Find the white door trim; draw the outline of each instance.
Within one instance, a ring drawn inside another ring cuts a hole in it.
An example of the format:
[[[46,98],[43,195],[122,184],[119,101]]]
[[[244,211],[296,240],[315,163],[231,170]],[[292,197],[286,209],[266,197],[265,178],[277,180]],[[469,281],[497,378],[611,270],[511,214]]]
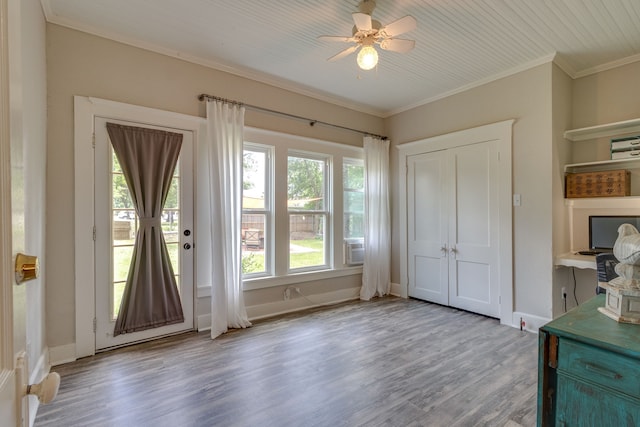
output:
[[[75,184],[74,188],[75,204],[75,263],[76,331],[75,358],[89,356],[95,354],[95,336],[93,325],[95,314],[95,272],[93,232],[94,228],[94,155],[93,151],[94,139],[94,120],[96,116],[111,118],[117,120],[127,120],[152,125],[161,122],[166,126],[192,131],[194,135],[194,143],[205,135],[206,122],[203,118],[96,98],[80,96],[74,96],[74,164]]]
[[[0,0],[0,150],[0,413],[5,421],[15,426],[16,420],[17,404],[14,363],[13,326],[13,274],[12,261],[13,257],[12,240],[11,181],[11,152],[9,78],[8,4],[7,0]]]
[[[500,158],[498,169],[499,183],[498,196],[499,200],[500,230],[499,270],[500,276],[500,324],[512,325],[513,305],[513,279],[512,204],[512,130],[515,120],[511,119],[495,123],[397,145],[399,152],[398,160],[400,217],[399,221],[400,245],[401,297],[408,298],[408,257],[407,234],[408,230],[407,217],[407,157],[412,155],[441,150],[462,146],[467,144],[470,138],[476,142],[498,140],[498,147]]]

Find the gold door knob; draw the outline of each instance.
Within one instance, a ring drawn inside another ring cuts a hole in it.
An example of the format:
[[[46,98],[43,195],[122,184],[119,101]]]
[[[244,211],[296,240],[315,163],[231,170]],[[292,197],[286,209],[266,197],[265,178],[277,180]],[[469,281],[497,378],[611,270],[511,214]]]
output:
[[[15,270],[15,274],[16,282],[19,284],[23,282],[37,278],[39,274],[39,261],[37,256],[31,256],[18,253],[16,257]]]

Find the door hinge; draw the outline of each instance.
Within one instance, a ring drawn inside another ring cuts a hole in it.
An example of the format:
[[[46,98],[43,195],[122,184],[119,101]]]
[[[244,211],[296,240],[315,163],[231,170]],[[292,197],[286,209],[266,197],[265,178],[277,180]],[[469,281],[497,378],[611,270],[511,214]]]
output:
[[[97,329],[97,318],[94,317],[93,322],[93,332],[96,333]]]
[[[96,230],[96,226],[93,226],[92,235],[93,242],[94,241],[96,241],[96,236],[97,232]]]
[[[92,147],[95,148],[96,144],[96,138],[95,133],[96,132],[92,133]]]
[[[554,335],[549,335],[549,357],[548,364],[550,368],[556,369],[558,362],[558,336]]]

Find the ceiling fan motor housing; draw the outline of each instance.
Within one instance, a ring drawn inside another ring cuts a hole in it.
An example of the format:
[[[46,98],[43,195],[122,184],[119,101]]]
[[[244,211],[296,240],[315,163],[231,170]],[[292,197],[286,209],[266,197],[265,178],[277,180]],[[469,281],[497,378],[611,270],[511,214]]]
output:
[[[352,29],[352,34],[354,37],[358,37],[358,35],[364,37],[377,34],[380,28],[382,28],[382,24],[377,20],[373,19],[371,21],[371,25],[372,29],[368,31],[361,31],[354,25]]]

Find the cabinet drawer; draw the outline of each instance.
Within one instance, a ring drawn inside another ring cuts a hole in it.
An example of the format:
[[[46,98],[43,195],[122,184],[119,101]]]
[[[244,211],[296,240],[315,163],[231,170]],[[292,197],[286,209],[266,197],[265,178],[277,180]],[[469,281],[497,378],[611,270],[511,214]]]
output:
[[[608,387],[634,397],[640,397],[640,366],[639,361],[622,355],[577,342],[570,339],[561,338],[558,347],[558,370],[593,383]]]
[[[640,148],[640,135],[636,136],[622,138],[612,139],[611,142],[611,151],[626,150],[634,148]]]
[[[603,389],[567,376],[559,374],[557,381],[557,404],[555,420],[555,426],[600,426],[637,427],[640,422],[640,401],[625,394]]]
[[[617,152],[612,152],[611,155],[612,160],[632,158],[640,158],[640,149],[633,149],[633,150]]]
[[[611,151],[626,150],[634,148],[640,148],[640,136],[636,136],[634,137],[630,137],[622,139],[614,140],[611,141]]]

